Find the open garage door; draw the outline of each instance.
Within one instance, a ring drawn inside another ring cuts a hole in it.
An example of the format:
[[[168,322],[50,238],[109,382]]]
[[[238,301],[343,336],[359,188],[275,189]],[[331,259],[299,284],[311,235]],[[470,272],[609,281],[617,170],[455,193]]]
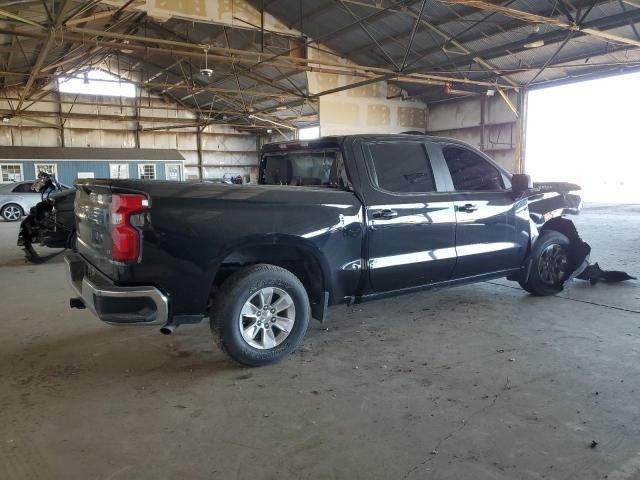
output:
[[[583,186],[585,201],[593,202],[640,203],[640,130],[638,117],[640,110],[640,73],[636,73],[534,90],[529,93],[528,108],[526,169],[535,181],[570,181]]]

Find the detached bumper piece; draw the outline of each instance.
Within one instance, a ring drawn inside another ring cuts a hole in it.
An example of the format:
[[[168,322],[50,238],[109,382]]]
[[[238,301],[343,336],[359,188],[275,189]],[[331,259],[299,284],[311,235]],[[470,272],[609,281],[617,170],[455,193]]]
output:
[[[160,290],[151,286],[142,286],[122,287],[114,285],[112,281],[91,266],[79,254],[67,254],[65,258],[68,281],[78,298],[72,298],[70,303],[73,308],[80,308],[85,307],[92,311],[103,322],[116,325],[150,325],[165,324],[169,317],[168,299]]]

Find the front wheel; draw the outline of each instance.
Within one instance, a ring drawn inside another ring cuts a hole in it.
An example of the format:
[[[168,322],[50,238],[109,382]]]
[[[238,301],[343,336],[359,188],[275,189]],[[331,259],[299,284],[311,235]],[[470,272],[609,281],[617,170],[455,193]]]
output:
[[[310,304],[305,288],[297,277],[286,269],[266,264],[259,264],[239,270],[227,279],[216,293],[210,315],[211,328],[218,343],[231,357],[240,363],[250,366],[259,366],[279,361],[290,354],[300,343],[307,329],[310,317]]]
[[[569,248],[570,242],[566,236],[559,232],[551,230],[547,230],[541,234],[534,246],[530,257],[531,265],[529,276],[526,282],[522,281],[519,282],[522,288],[533,295],[544,296],[556,294],[562,291],[565,282],[570,276]]]
[[[0,213],[3,218],[7,221],[13,222],[20,220],[23,215],[23,210],[19,205],[15,204],[8,204],[3,207]]]
[[[65,248],[68,249],[72,250],[72,252],[77,253],[77,233],[75,229],[74,230],[70,232],[66,240],[65,244]]]

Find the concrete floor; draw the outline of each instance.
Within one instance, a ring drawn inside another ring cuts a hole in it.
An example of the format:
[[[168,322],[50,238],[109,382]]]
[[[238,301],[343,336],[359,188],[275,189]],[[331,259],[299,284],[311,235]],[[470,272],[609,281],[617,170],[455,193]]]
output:
[[[15,245],[17,225],[2,223],[0,227],[1,336],[0,349],[0,478],[17,479],[229,479],[541,479],[640,479],[640,282],[590,287],[580,281],[556,298],[532,298],[506,280],[407,296],[358,306],[333,308],[327,325],[313,323],[301,349],[284,363],[258,369],[244,369],[231,362],[213,345],[206,325],[181,327],[173,337],[160,336],[156,328],[121,329],[100,324],[88,312],[67,309],[68,293],[61,257],[41,266],[26,265]],[[581,233],[593,246],[593,257],[604,266],[640,274],[640,206],[621,206],[586,210],[577,220]]]

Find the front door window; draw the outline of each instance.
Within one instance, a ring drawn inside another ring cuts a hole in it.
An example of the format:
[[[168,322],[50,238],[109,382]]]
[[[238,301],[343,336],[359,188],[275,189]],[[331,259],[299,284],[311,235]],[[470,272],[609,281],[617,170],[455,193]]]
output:
[[[444,147],[442,151],[447,165],[456,191],[499,191],[504,190],[504,184],[500,173],[497,168],[475,153],[467,149],[456,146],[450,145]]]

